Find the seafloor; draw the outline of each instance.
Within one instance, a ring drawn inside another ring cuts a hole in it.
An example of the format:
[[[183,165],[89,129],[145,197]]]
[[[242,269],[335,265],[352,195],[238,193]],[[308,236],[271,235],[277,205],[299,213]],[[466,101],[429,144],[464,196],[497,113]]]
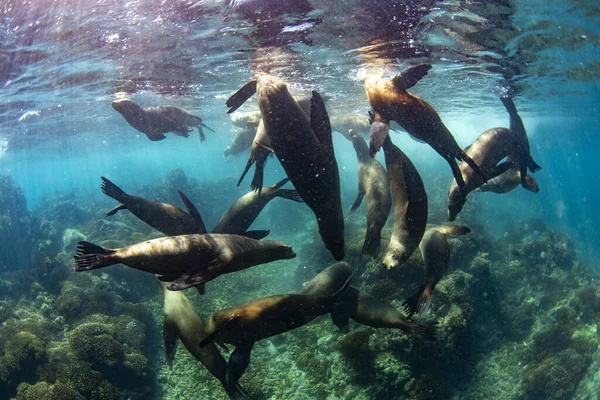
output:
[[[596,399],[600,389],[600,360],[598,322],[600,318],[600,285],[597,272],[577,259],[574,243],[564,234],[547,229],[542,220],[519,221],[500,238],[489,236],[478,222],[478,203],[475,195],[459,218],[474,231],[466,236],[451,240],[452,254],[450,270],[436,288],[432,308],[426,318],[439,320],[437,343],[412,338],[397,330],[375,329],[352,323],[350,334],[341,334],[325,316],[302,328],[258,343],[253,350],[251,364],[240,382],[255,399]],[[73,194],[51,199],[36,211],[27,211],[25,198],[9,177],[0,177],[0,266],[4,272],[0,275],[0,398],[5,399],[33,400],[76,399],[227,399],[221,385],[180,345],[172,369],[166,365],[162,343],[162,294],[152,275],[119,266],[83,273],[72,272],[72,259],[77,241],[84,239],[109,247],[118,247],[160,235],[125,211],[106,219],[103,214],[115,205],[112,201],[90,202]],[[264,212],[273,237],[291,243],[299,255],[296,259],[278,262],[223,276],[209,283],[204,297],[191,290],[186,291],[203,317],[226,306],[268,295],[299,291],[304,283],[332,261],[318,237],[313,219],[307,210],[281,200]],[[401,307],[402,300],[417,290],[423,278],[422,261],[418,250],[405,266],[392,272],[359,256],[364,236],[364,219],[358,216],[347,219],[347,259],[355,269],[352,285]],[[229,199],[231,203],[239,196],[234,179],[200,183],[175,170],[154,186],[128,188],[137,195],[174,203],[177,188],[196,201],[209,226],[217,220]],[[444,193],[429,193],[431,209],[444,209]],[[287,229],[297,221],[308,221],[300,229]],[[443,222],[443,215],[433,215],[429,222]],[[389,226],[384,231],[383,244],[389,236]]]

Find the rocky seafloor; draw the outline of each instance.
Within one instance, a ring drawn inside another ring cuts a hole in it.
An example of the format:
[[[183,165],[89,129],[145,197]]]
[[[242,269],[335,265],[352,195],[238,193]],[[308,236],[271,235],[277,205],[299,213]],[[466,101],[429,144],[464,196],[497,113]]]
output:
[[[250,365],[240,384],[256,399],[593,399],[600,393],[600,357],[598,324],[600,320],[600,281],[594,269],[578,260],[573,242],[563,234],[547,229],[542,220],[519,221],[500,238],[489,236],[477,222],[477,201],[471,201],[460,217],[474,232],[451,241],[452,255],[449,271],[436,288],[431,309],[425,317],[439,321],[436,343],[409,337],[399,330],[376,329],[352,323],[349,334],[340,333],[327,316],[299,329],[258,343],[254,348]],[[152,275],[118,266],[82,273],[72,272],[72,258],[77,241],[85,239],[111,248],[161,236],[125,211],[107,219],[103,214],[116,204],[110,199],[91,203],[70,195],[51,199],[34,213],[27,210],[23,195],[7,176],[0,181],[4,208],[0,208],[0,230],[2,234],[0,292],[0,398],[24,400],[85,399],[227,399],[220,384],[180,345],[171,369],[166,363],[162,341],[162,294]],[[221,308],[258,297],[299,291],[313,275],[332,262],[322,245],[308,209],[281,201],[271,204],[259,221],[272,229],[272,237],[290,243],[299,255],[295,259],[259,266],[238,273],[222,276],[207,284],[206,295],[200,296],[193,290],[185,291],[203,318]],[[418,250],[402,268],[389,272],[378,263],[359,256],[364,236],[364,219],[357,215],[347,221],[347,258],[355,270],[351,285],[402,308],[402,301],[417,290],[423,279],[422,260]],[[227,206],[223,198],[233,201],[239,196],[234,179],[201,184],[174,170],[160,185],[135,188],[131,193],[177,204],[176,189],[182,189],[199,207],[208,227],[213,225]],[[430,207],[443,208],[443,195],[430,193]],[[382,243],[387,243],[390,227],[385,227]]]

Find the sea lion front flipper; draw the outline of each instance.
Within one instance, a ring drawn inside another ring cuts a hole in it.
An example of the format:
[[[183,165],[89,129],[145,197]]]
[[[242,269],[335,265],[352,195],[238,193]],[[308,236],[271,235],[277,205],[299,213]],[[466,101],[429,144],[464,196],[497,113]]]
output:
[[[248,82],[228,99],[226,103],[227,107],[229,107],[227,114],[234,112],[236,110],[247,101],[250,97],[256,93],[257,87],[257,80],[253,80]]]
[[[333,305],[331,310],[330,316],[333,322],[339,330],[343,333],[347,333],[350,331],[349,324],[349,312],[347,304],[342,300],[336,300]]]
[[[251,351],[255,343],[251,341],[249,342],[245,342],[238,345],[229,358],[226,374],[226,383],[228,387],[234,387],[238,382],[250,363],[250,359]]]
[[[330,152],[334,151],[333,150],[332,130],[328,114],[323,100],[321,96],[317,91],[313,90],[312,92],[310,112],[310,121],[312,130],[320,144]]]
[[[260,240],[262,239],[270,234],[270,230],[250,230],[252,231],[247,231],[241,234],[243,236],[251,238],[256,240]]]
[[[497,177],[505,172],[514,166],[514,163],[510,161],[506,161],[499,164],[497,165],[491,173],[488,179],[492,179]],[[526,171],[526,166],[525,169]],[[523,183],[523,178],[522,181]]]
[[[206,141],[206,137],[203,131],[202,126],[197,126],[198,132],[199,130],[199,135],[201,142],[202,142]]]
[[[388,123],[377,120],[375,120],[371,125],[369,134],[370,138],[370,145],[369,143],[371,157],[373,158],[380,149],[384,143],[385,139],[389,137],[389,121]]]
[[[147,134],[148,139],[152,141],[160,141],[166,139],[166,136],[163,134],[159,134],[153,135]]]
[[[165,349],[165,353],[167,364],[172,367],[176,351],[178,340],[178,336],[176,324],[167,316],[165,316],[163,327],[163,340]]]
[[[178,192],[190,215],[196,223],[197,229],[197,233],[203,234],[208,232],[207,231],[202,218],[199,212],[192,202],[191,202],[183,192],[179,191]]]
[[[392,79],[392,82],[395,87],[399,89],[404,90],[408,89],[412,87],[420,80],[425,76],[432,67],[430,64],[419,64],[407,68],[402,71]]]
[[[115,214],[119,211],[121,210],[125,210],[128,208],[123,204],[119,204],[119,205],[107,212],[105,215],[107,217],[111,216]]]
[[[215,131],[211,128],[202,122],[200,122],[200,126],[201,126],[209,130],[214,133]]]
[[[429,320],[425,321],[407,321],[407,332],[415,336],[419,336],[426,340],[433,341],[437,341],[436,334],[436,329],[438,322],[434,320]]]
[[[364,243],[360,254],[365,254],[369,255],[373,258],[377,257],[379,253],[381,244],[381,229],[374,226],[369,226],[367,230]]]
[[[357,197],[351,207],[347,214],[348,215],[349,215],[356,211],[360,205],[362,201],[365,194],[365,191],[360,188],[359,189],[357,196]]]

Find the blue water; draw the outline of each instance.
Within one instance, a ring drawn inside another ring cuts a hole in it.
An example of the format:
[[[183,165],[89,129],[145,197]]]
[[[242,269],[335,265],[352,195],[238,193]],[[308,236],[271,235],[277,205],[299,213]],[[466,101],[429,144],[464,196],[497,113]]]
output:
[[[544,168],[534,175],[541,190],[535,194],[518,187],[508,194],[470,193],[468,202],[477,204],[477,222],[491,243],[502,240],[529,220],[542,220],[548,229],[566,234],[573,242],[579,259],[597,271],[600,252],[600,170],[597,166],[600,156],[600,31],[597,20],[600,10],[595,1],[570,1],[564,0],[488,2],[386,1],[219,1],[104,1],[46,0],[26,2],[0,1],[0,175],[8,175],[23,192],[30,213],[43,213],[59,195],[73,195],[82,207],[98,203],[97,217],[116,204],[100,192],[100,176],[106,176],[133,195],[146,185],[160,185],[171,170],[180,169],[202,184],[228,179],[235,183],[244,168],[248,152],[226,158],[222,155],[237,130],[226,113],[225,100],[262,68],[284,78],[293,92],[307,94],[314,88],[325,97],[329,115],[354,114],[365,116],[370,109],[361,83],[371,68],[383,66],[390,77],[415,61],[432,63],[432,71],[410,91],[431,103],[463,149],[487,129],[510,124],[498,97],[507,91],[515,91],[515,102],[528,134],[532,157]],[[134,129],[111,106],[112,101],[126,96],[144,106],[177,105],[197,115],[216,132],[205,131],[208,140],[201,143],[195,130],[187,139],[169,133],[164,141],[152,142]],[[395,144],[407,154],[418,169],[435,208],[429,215],[445,213],[445,195],[453,177],[447,164],[429,146],[412,140],[405,132],[390,133]],[[358,168],[353,146],[335,131],[334,144],[340,174],[343,209],[348,210],[356,197]],[[317,233],[311,212],[300,205],[303,218],[289,222],[290,232],[279,232],[300,245]],[[212,223],[234,198],[225,197],[217,204],[201,204],[198,209]],[[265,167],[265,186],[284,178],[285,172],[274,156]],[[292,206],[267,208],[252,228],[263,229],[277,217],[270,212]],[[248,191],[253,169],[235,192],[239,198]],[[256,99],[251,99],[242,111],[257,110]],[[315,241],[315,253],[323,250],[321,241]],[[290,281],[278,287],[292,288]],[[370,49],[381,44],[381,51]]]

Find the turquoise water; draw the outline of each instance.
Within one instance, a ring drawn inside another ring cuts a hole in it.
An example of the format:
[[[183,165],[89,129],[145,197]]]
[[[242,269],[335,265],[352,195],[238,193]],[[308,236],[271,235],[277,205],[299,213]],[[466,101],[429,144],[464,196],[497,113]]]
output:
[[[498,98],[510,91],[526,128],[533,158],[544,168],[534,175],[541,191],[533,193],[518,187],[508,194],[472,193],[456,223],[470,226],[472,234],[449,240],[452,253],[449,270],[436,287],[431,310],[419,319],[438,321],[437,343],[426,342],[395,329],[376,329],[353,321],[344,335],[324,316],[298,329],[256,343],[248,370],[239,382],[254,399],[400,399],[409,398],[594,399],[598,392],[598,331],[600,287],[597,279],[600,225],[597,161],[600,148],[598,140],[600,9],[593,1],[495,1],[491,2],[383,1],[130,1],[0,1],[0,205],[0,324],[0,399],[228,398],[219,382],[179,344],[173,367],[166,365],[162,340],[163,298],[151,274],[115,265],[92,272],[73,272],[77,241],[86,240],[110,247],[120,247],[163,236],[125,210],[110,218],[103,215],[118,204],[100,191],[100,176],[109,178],[129,194],[184,207],[176,192],[182,189],[198,209],[210,231],[230,205],[248,192],[253,171],[236,187],[250,150],[226,157],[222,154],[238,129],[227,114],[226,100],[258,71],[267,70],[285,81],[293,95],[308,95],[315,89],[323,96],[334,129],[333,136],[344,214],[352,207],[358,188],[356,151],[332,121],[343,114],[365,119],[370,108],[363,86],[364,79],[377,68],[389,78],[414,63],[431,63],[433,69],[409,91],[430,103],[463,149],[487,129],[509,126],[509,117]],[[249,229],[271,229],[268,239],[284,241],[298,256],[257,266],[210,281],[203,297],[190,288],[184,291],[205,321],[215,311],[266,296],[299,292],[307,281],[335,261],[322,242],[313,213],[306,205],[278,198],[269,203]],[[365,205],[345,220],[346,258],[354,272],[351,285],[402,310],[402,302],[423,283],[423,260],[418,249],[400,271],[386,271],[379,261],[360,256],[366,222]],[[175,105],[203,118],[207,140],[201,143],[196,129],[186,138],[168,132],[165,140],[153,142],[129,125],[110,103],[126,97],[145,107]],[[446,162],[426,144],[415,141],[396,124],[390,138],[415,164],[429,197],[429,223],[444,225],[451,171]],[[265,166],[265,187],[287,176],[275,156]],[[383,231],[382,252],[386,248],[394,221],[390,215]],[[259,110],[255,95],[237,113]],[[354,128],[368,140],[368,127]],[[233,346],[221,353],[227,360]],[[385,165],[382,151],[375,158]]]

